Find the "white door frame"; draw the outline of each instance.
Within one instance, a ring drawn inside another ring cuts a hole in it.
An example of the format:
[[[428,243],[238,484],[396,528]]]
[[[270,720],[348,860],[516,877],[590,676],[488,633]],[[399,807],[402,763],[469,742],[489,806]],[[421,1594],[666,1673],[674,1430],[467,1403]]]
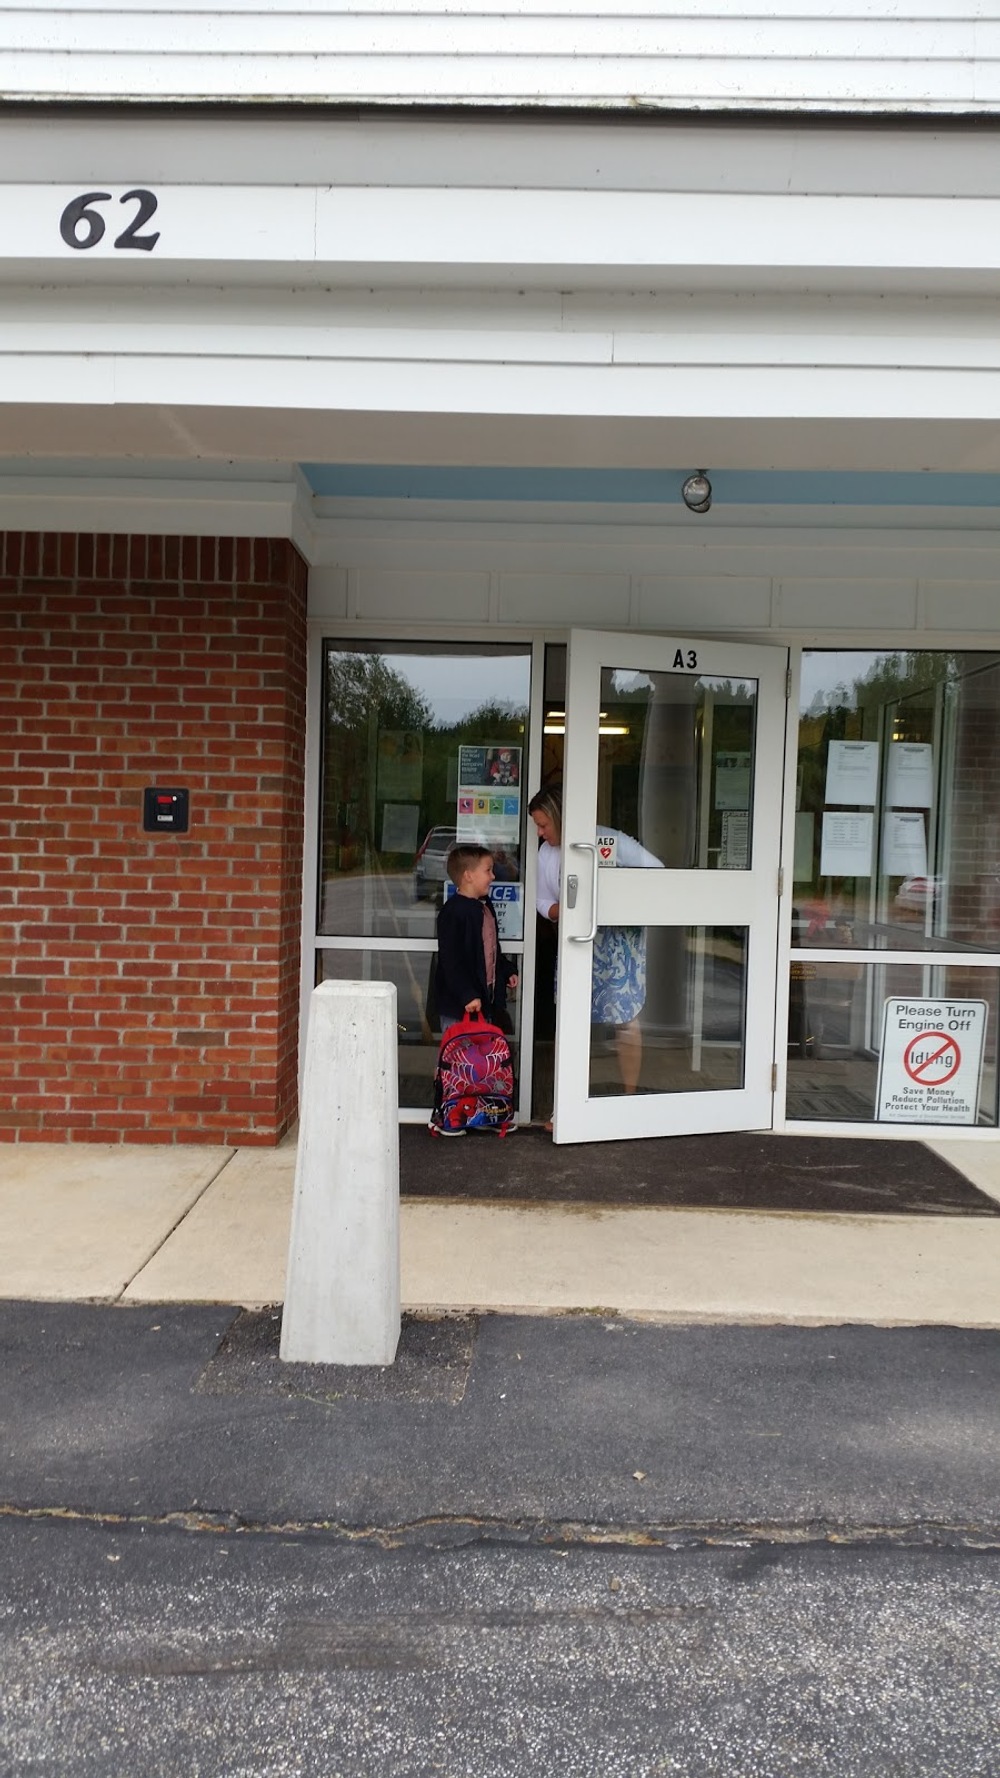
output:
[[[772,1127],[774,1095],[774,1025],[777,978],[779,880],[786,728],[787,648],[778,646],[621,632],[570,631],[567,687],[553,1140],[560,1143]],[[609,666],[758,681],[749,870],[598,870],[593,847],[596,824],[601,668]],[[745,1069],[742,1088],[590,1098],[589,1085],[592,945],[587,936],[599,925],[729,925],[747,928]],[[570,907],[569,876],[579,880],[574,906]]]

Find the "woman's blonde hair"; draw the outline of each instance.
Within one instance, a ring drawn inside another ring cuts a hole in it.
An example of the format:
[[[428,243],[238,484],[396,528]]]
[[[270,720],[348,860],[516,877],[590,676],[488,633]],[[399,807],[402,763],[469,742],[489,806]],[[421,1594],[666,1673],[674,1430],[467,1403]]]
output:
[[[561,841],[562,821],[562,784],[555,784],[543,787],[529,800],[528,807],[529,815],[537,811],[544,812],[553,822]]]

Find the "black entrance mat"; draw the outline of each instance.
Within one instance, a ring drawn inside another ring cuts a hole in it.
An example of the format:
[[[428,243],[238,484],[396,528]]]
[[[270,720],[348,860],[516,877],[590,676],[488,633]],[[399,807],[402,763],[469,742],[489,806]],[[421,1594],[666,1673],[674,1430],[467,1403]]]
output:
[[[456,1140],[435,1138],[423,1127],[400,1127],[401,1190],[404,1196],[488,1201],[811,1212],[996,1216],[1000,1206],[920,1142],[740,1133],[555,1147],[547,1133],[530,1128],[502,1140],[486,1133]]]

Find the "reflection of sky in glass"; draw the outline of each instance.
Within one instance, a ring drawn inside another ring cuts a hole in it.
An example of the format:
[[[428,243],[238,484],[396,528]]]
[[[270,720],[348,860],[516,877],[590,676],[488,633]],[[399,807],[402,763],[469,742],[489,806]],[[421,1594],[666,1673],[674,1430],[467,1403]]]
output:
[[[803,715],[829,704],[840,705],[853,709],[856,704],[856,684],[868,677],[877,662],[901,658],[896,651],[822,651],[803,654],[800,711]]]
[[[629,669],[612,668],[611,673],[612,691],[619,697],[639,696],[655,691],[658,680],[666,681],[668,692],[681,676],[668,673],[651,674]],[[757,681],[726,676],[716,677],[705,675],[683,674],[684,683],[717,693],[728,693],[752,699],[756,694]]]
[[[433,710],[435,723],[443,727],[455,724],[486,703],[511,703],[526,709],[529,695],[530,655],[524,654],[506,656],[501,654],[435,655],[387,654],[383,656],[386,665],[426,698]]]
[[[614,668],[611,672],[612,690],[621,697],[653,691],[653,679],[647,674],[628,669]]]

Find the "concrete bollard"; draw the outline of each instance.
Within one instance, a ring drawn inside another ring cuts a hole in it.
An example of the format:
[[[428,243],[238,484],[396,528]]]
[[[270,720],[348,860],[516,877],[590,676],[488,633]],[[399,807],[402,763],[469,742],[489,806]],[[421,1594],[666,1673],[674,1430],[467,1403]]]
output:
[[[381,1366],[394,1361],[400,1333],[397,998],[394,984],[325,981],[311,995],[280,1353],[284,1361]]]

